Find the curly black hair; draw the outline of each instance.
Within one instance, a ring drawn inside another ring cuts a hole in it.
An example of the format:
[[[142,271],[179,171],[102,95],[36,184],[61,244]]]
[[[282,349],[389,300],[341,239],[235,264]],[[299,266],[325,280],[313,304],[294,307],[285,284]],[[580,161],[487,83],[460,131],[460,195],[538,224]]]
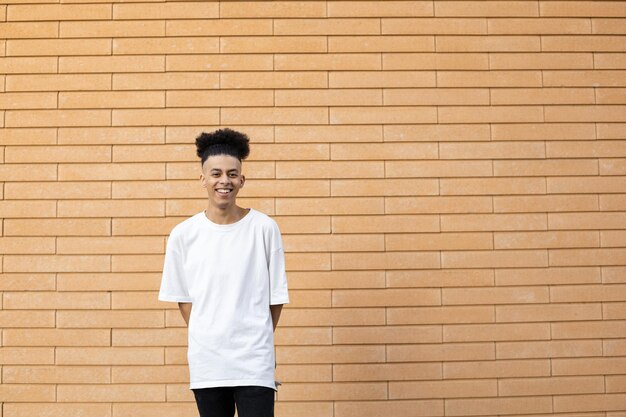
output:
[[[209,156],[218,155],[229,155],[239,159],[241,161],[247,158],[250,152],[248,135],[228,128],[223,128],[210,133],[201,133],[195,140],[197,151],[197,156],[201,158],[201,167]]]

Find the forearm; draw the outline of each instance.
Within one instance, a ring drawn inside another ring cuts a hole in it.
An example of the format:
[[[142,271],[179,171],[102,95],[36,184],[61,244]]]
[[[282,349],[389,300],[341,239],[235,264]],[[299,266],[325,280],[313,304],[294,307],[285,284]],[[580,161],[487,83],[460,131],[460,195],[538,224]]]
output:
[[[275,305],[270,305],[271,317],[272,315],[273,329],[275,330],[277,326],[281,313],[283,306],[282,304],[279,304]]]
[[[185,303],[179,302],[178,305],[182,316],[188,327],[189,321],[189,319],[192,307],[192,303]]]

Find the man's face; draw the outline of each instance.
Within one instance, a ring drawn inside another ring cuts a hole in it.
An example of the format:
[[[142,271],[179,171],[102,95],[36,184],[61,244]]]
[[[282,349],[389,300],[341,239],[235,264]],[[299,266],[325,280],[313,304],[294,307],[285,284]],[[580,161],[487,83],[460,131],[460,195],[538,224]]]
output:
[[[200,179],[203,187],[207,187],[209,201],[218,208],[224,209],[235,205],[235,200],[239,190],[244,186],[245,178],[242,174],[242,165],[240,160],[230,155],[214,155],[207,158],[202,167],[202,172]]]

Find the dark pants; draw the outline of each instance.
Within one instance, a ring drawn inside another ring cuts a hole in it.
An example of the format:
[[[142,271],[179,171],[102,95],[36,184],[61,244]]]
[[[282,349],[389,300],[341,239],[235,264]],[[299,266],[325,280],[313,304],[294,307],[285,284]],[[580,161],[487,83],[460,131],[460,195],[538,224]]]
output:
[[[192,389],[194,394],[200,415],[200,417],[234,417],[236,406],[238,417],[274,417],[274,398],[275,390],[266,387],[258,386],[240,386],[238,387],[224,387]]]

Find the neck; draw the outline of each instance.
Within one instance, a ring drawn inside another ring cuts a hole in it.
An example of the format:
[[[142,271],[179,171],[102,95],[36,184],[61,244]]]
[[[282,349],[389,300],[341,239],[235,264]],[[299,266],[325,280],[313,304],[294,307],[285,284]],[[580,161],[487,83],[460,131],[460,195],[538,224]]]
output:
[[[208,205],[205,211],[205,215],[206,215],[208,219],[217,224],[226,224],[235,223],[246,215],[249,210],[235,205],[235,206],[224,208],[224,209],[210,205]]]

